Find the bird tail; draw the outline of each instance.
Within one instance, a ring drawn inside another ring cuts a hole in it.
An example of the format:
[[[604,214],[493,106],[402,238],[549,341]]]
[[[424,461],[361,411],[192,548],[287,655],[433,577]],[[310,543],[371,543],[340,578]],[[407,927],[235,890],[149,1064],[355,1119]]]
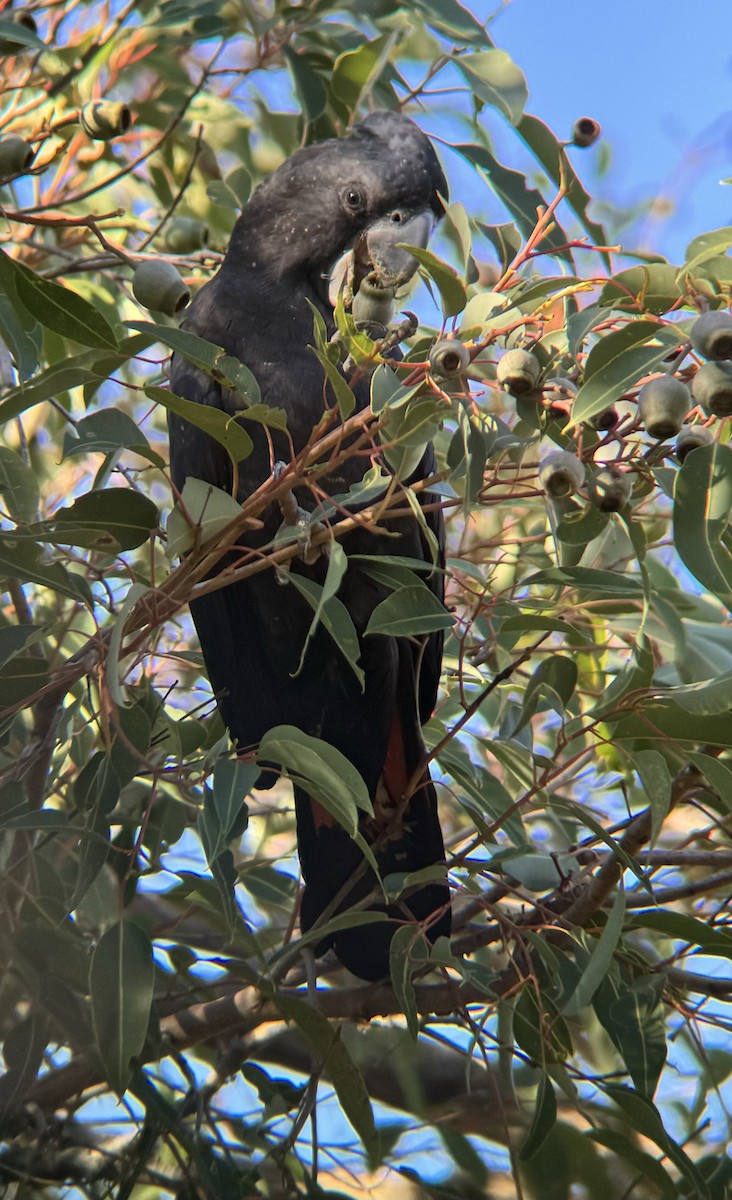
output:
[[[385,914],[389,920],[343,928],[324,939],[317,947],[319,954],[332,945],[340,962],[359,977],[375,981],[388,975],[390,946],[396,929],[406,923],[424,923],[424,931],[430,942],[450,934],[451,922],[449,888],[443,878],[410,888],[393,903],[385,903],[380,885],[357,843],[303,789],[295,787],[299,855],[304,882],[300,921],[303,931],[309,930],[320,918],[327,920],[354,907]],[[444,862],[445,856],[434,785],[425,761],[426,754],[414,702],[414,672],[410,653],[396,697],[410,700],[408,720],[396,700],[382,773],[373,799],[374,817],[362,815],[359,830],[372,849],[382,880],[390,875],[407,875]],[[409,783],[422,766],[422,774],[409,800],[403,800]]]

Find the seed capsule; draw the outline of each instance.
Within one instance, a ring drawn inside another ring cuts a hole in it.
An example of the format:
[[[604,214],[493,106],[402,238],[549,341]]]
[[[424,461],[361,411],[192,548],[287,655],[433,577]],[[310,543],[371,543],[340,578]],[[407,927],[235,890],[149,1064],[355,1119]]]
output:
[[[207,225],[202,221],[194,217],[181,215],[174,218],[167,226],[164,232],[163,241],[166,249],[172,254],[189,254],[207,245],[209,237],[209,231]]]
[[[23,174],[30,166],[35,155],[34,149],[21,136],[14,134],[8,134],[0,139],[0,178],[6,178]]]
[[[539,469],[539,482],[547,496],[553,500],[563,499],[571,495],[583,484],[585,477],[585,467],[577,456],[566,451],[553,451],[541,463]]]
[[[470,364],[470,354],[465,345],[457,339],[443,338],[435,343],[429,353],[429,365],[431,374],[437,378],[452,378],[464,372]]]
[[[659,440],[663,440],[677,434],[681,428],[685,417],[692,405],[689,389],[680,380],[668,375],[663,375],[651,380],[641,388],[638,397],[638,410],[640,419],[651,437]]]
[[[190,299],[190,293],[178,271],[171,263],[163,260],[150,260],[139,264],[134,273],[132,283],[133,293],[140,304],[149,309],[162,312],[168,315],[174,315],[187,305]]]
[[[91,139],[106,141],[117,137],[126,132],[131,123],[131,114],[129,108],[125,103],[105,100],[97,100],[84,105],[79,114],[79,120],[83,130]]]
[[[694,377],[691,390],[694,399],[708,414],[721,418],[732,416],[732,363],[725,361],[709,362],[701,366]]]
[[[590,480],[588,486],[588,493],[591,503],[602,512],[616,512],[625,507],[630,497],[632,490],[632,475],[612,465],[601,468]]]
[[[729,313],[720,311],[707,311],[699,316],[690,329],[690,337],[694,350],[708,360],[720,361],[732,358],[732,317]]]
[[[352,316],[357,325],[366,327],[378,325],[385,327],[389,324],[394,314],[394,290],[379,288],[365,279],[361,283],[358,291],[353,298],[352,307]]]
[[[676,439],[676,453],[679,460],[682,464],[688,454],[694,449],[711,444],[714,439],[712,431],[703,425],[684,426]]]
[[[600,124],[592,118],[586,117],[580,117],[574,124],[572,132],[572,144],[579,148],[585,148],[593,144],[601,135],[602,130]]]
[[[506,352],[497,364],[496,375],[498,382],[502,388],[516,396],[520,396],[536,390],[540,378],[541,370],[538,360],[528,351],[521,349],[516,349]]]

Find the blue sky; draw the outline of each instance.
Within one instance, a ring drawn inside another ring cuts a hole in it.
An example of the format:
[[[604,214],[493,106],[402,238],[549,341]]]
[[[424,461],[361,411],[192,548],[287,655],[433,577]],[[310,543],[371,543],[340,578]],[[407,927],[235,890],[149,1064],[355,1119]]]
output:
[[[597,147],[572,157],[590,192],[624,206],[657,197],[671,201],[673,209],[665,219],[642,219],[628,240],[681,262],[685,245],[694,235],[732,222],[732,186],[720,186],[720,179],[732,177],[732,2],[725,0],[613,0],[612,6],[576,0],[511,0],[489,27],[496,45],[507,51],[525,73],[530,91],[528,110],[547,122],[558,136],[568,136],[575,118],[586,114],[601,122],[612,155],[604,178],[596,180]],[[466,7],[482,19],[496,8],[479,0],[466,0]]]

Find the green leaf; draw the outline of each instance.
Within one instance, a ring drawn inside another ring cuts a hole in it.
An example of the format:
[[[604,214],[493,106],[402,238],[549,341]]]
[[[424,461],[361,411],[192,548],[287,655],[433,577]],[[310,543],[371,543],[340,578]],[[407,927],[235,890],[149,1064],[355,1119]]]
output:
[[[575,1016],[590,1003],[595,993],[602,983],[608,972],[621,937],[626,905],[625,889],[620,884],[600,937],[595,942],[579,981],[562,1006],[562,1011],[568,1016]]]
[[[0,422],[6,422],[17,417],[35,405],[57,397],[61,393],[86,384],[99,382],[102,377],[93,365],[99,355],[88,351],[74,359],[65,359],[54,364],[17,388],[7,392],[0,406]]]
[[[531,1126],[524,1142],[519,1151],[519,1159],[526,1162],[533,1157],[541,1147],[554,1126],[556,1121],[557,1111],[556,1097],[549,1076],[542,1071],[534,1106],[534,1113]]]
[[[152,1002],[155,972],[150,941],[140,927],[128,920],[121,920],[101,936],[92,957],[89,983],[96,1050],[107,1080],[119,1096],[124,1092],[131,1075],[131,1060],[141,1052],[145,1043]]]
[[[23,704],[31,698],[39,698],[50,679],[48,664],[44,659],[31,655],[17,654],[0,668],[0,689],[2,696],[2,708],[4,709]]]
[[[475,96],[494,107],[513,125],[519,125],[528,97],[528,89],[524,75],[506,52],[493,48],[471,54],[454,56],[453,61],[468,83]]]
[[[32,1014],[11,1027],[7,1033],[3,1043],[4,1073],[0,1079],[0,1124],[5,1125],[6,1121],[22,1107],[28,1092],[37,1076],[48,1040],[45,1021],[36,1015]],[[34,936],[27,929],[26,935]]]
[[[325,110],[328,97],[325,82],[311,64],[313,56],[304,51],[296,51],[285,43],[282,51],[290,71],[297,96],[306,120],[310,122],[315,121]]]
[[[219,758],[214,766],[213,777],[213,799],[220,826],[226,841],[233,835],[233,831],[236,827],[239,837],[246,828],[246,824],[242,825],[242,820],[245,815],[247,806],[245,800],[255,785],[260,774],[259,768],[254,764],[227,758]]]
[[[360,775],[344,755],[333,746],[290,725],[281,725],[267,731],[260,744],[258,759],[260,764],[269,761],[280,765],[294,782],[320,803],[352,837],[358,832],[358,809],[372,815],[372,806],[367,787]]]
[[[125,449],[131,450],[158,466],[164,466],[164,460],[152,450],[147,439],[130,416],[119,408],[108,408],[90,414],[79,421],[73,429],[65,432],[63,446],[62,461],[74,456],[95,453],[108,454]]]
[[[700,235],[694,238],[689,244],[686,251],[686,261],[679,271],[679,283],[683,288],[687,275],[693,275],[699,266],[710,259],[725,254],[732,244],[732,227],[724,227]]]
[[[589,1129],[586,1135],[612,1151],[615,1155],[629,1163],[642,1179],[657,1188],[663,1200],[679,1200],[679,1193],[676,1183],[671,1178],[660,1162],[639,1148],[633,1133],[628,1137],[613,1129]]]
[[[534,672],[527,685],[523,700],[524,718],[529,719],[535,712],[542,697],[547,699],[551,707],[561,715],[565,712],[574,692],[577,682],[578,669],[575,660],[559,654],[554,654],[541,662]]]
[[[34,542],[19,541],[0,536],[0,577],[5,576],[48,587],[76,601],[92,605],[91,593],[85,579],[79,574],[68,571],[58,563],[47,563],[45,549]]]
[[[0,334],[12,356],[20,379],[25,380],[35,371],[38,365],[42,339],[42,328],[35,318],[24,306],[17,295],[17,291],[10,280],[5,280],[4,290],[0,289]]]
[[[100,491],[91,491],[79,497],[71,506],[57,510],[52,519],[30,526],[28,532],[31,536],[54,544],[84,547],[111,554],[136,548],[144,543],[159,523],[159,514],[156,506],[150,498],[130,488],[108,488]]]
[[[657,369],[672,351],[682,344],[684,337],[678,330],[647,320],[638,320],[604,336],[591,350],[586,360],[584,382],[574,400],[571,417],[572,426],[585,421],[608,408],[643,377]]]
[[[710,1200],[710,1195],[705,1181],[696,1167],[683,1149],[668,1134],[658,1111],[651,1101],[638,1093],[619,1085],[598,1083],[600,1087],[619,1107],[632,1127],[639,1133],[653,1141],[676,1166],[694,1190],[692,1194],[700,1200]]]
[[[525,580],[526,586],[539,586],[554,584],[577,588],[578,592],[591,596],[598,595],[605,597],[640,597],[643,591],[641,581],[637,576],[623,575],[615,572],[583,567],[553,567],[535,573]]]
[[[491,245],[498,259],[500,269],[502,273],[506,271],[515,258],[522,246],[522,237],[515,225],[511,222],[494,225],[490,225],[477,221],[478,227]],[[463,324],[468,328],[468,323],[465,318]]]
[[[631,757],[649,801],[652,819],[651,845],[655,844],[662,825],[670,809],[672,796],[672,778],[665,758],[658,751],[651,749],[637,750]]]
[[[666,313],[679,301],[681,293],[677,283],[678,268],[666,263],[649,263],[628,268],[616,274],[604,286],[600,295],[599,304],[620,311],[637,312],[639,307],[646,311],[659,315]]]
[[[444,402],[440,398],[433,395],[414,399],[408,405],[384,409],[380,425],[381,439],[385,446],[384,454],[393,473],[399,480],[407,480],[414,472],[423,458],[425,450],[435,434],[446,414]]]
[[[240,414],[230,415],[217,408],[191,401],[177,395],[162,387],[151,385],[144,388],[145,393],[150,399],[168,409],[203,431],[224,447],[234,464],[248,457],[253,449],[253,443],[251,437],[241,426],[238,418]]]
[[[22,522],[31,522],[35,519],[39,498],[39,488],[37,478],[32,468],[25,463],[16,452],[6,447],[0,447],[0,494],[3,498],[8,511],[13,518]]]
[[[18,22],[5,18],[0,18],[0,40],[9,42],[18,46],[18,52],[22,46],[39,51],[47,51],[48,47],[33,30]]]
[[[241,514],[241,507],[231,495],[202,480],[190,477],[185,481],[180,500],[172,510],[167,523],[167,553],[170,558],[181,557],[197,544],[203,545],[214,538],[236,518]]]
[[[333,639],[353,671],[363,690],[365,677],[359,664],[360,646],[357,633],[348,610],[335,594],[348,567],[348,561],[342,547],[334,540],[331,544],[325,581],[323,587],[292,570],[287,578],[313,608],[314,616],[303,646],[299,663],[294,675],[298,675],[303,668],[307,648],[320,622]]]
[[[698,753],[693,753],[689,757],[696,767],[701,771],[711,788],[728,809],[732,812],[732,770],[716,758],[709,755]]]
[[[378,1136],[375,1126],[369,1095],[361,1075],[340,1038],[340,1030],[309,1004],[302,1000],[276,993],[273,999],[285,1018],[294,1021],[317,1054],[333,1085],[343,1112],[362,1142],[368,1155],[378,1154]]]
[[[514,1032],[517,1044],[539,1065],[564,1062],[573,1052],[568,1029],[555,1004],[543,993],[538,995],[531,981],[522,988],[514,1009]]]
[[[721,928],[716,928],[685,914],[664,910],[653,910],[633,915],[633,926],[652,929],[665,936],[698,947],[707,955],[732,959],[732,934]]]
[[[10,258],[4,251],[0,250],[0,286],[9,287],[15,286],[18,295],[25,307],[46,327],[63,336],[87,346],[102,348],[116,348],[118,344],[113,329],[99,310],[72,290],[52,281],[41,278],[28,268]]]
[[[413,980],[414,971],[427,960],[428,952],[424,944],[423,935],[410,924],[405,924],[395,931],[390,945],[389,964],[391,982],[400,1010],[404,1014],[409,1031],[416,1040],[419,1030],[416,997]]]
[[[451,628],[454,623],[454,619],[434,593],[419,584],[401,589],[393,593],[375,607],[372,613],[364,635],[376,634],[398,636],[413,636]]]
[[[414,0],[414,7],[422,16],[427,24],[461,43],[487,45],[491,47],[492,43],[485,30],[473,14],[456,0]]]
[[[467,300],[467,290],[464,283],[455,270],[430,251],[407,243],[400,243],[415,257],[438,288],[441,297],[443,314],[445,318],[459,314],[465,307]]]
[[[732,509],[732,448],[715,441],[712,445],[698,448],[686,458],[677,476],[674,492],[673,523],[675,545],[681,560],[694,577],[728,607],[732,607],[732,553],[729,548],[729,522]]]
[[[469,1139],[447,1123],[439,1123],[439,1135],[450,1157],[464,1177],[471,1181],[480,1192],[478,1194],[485,1194],[484,1190],[488,1182],[489,1176],[488,1169],[480,1154],[474,1147]]]
[[[381,72],[388,59],[389,50],[394,43],[394,34],[388,34],[368,42],[364,42],[357,49],[347,51],[336,58],[333,68],[330,84],[333,94],[346,105],[350,113],[355,112],[364,91]]]
[[[356,405],[356,398],[340,368],[328,357],[327,353],[311,347],[313,353],[323,368],[327,379],[330,385],[337,403],[341,419],[345,421],[352,415]]]
[[[462,143],[454,145],[453,149],[474,165],[486,178],[490,187],[507,209],[524,238],[533,233],[537,220],[537,208],[546,206],[546,202],[540,191],[529,187],[525,176],[519,172],[505,167],[482,145]],[[555,224],[546,234],[540,245],[544,251],[556,251],[558,257],[571,264],[573,260],[571,251],[566,248],[568,237],[559,225]]]
[[[625,983],[615,984],[609,974],[594,996],[593,1005],[598,1018],[620,1053],[637,1090],[651,1099],[655,1090],[667,1056],[664,1004],[663,1000],[664,978],[659,977],[635,980],[630,987]]]

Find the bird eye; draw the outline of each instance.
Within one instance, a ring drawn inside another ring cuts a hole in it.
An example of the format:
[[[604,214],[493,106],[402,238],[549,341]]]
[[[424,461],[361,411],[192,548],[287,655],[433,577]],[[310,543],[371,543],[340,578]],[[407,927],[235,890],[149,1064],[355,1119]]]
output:
[[[348,188],[345,193],[345,200],[348,207],[355,209],[360,208],[362,204],[362,197],[360,192],[354,188]]]
[[[395,210],[390,214],[389,218],[393,223],[400,224],[403,220],[403,213],[399,210]]]

